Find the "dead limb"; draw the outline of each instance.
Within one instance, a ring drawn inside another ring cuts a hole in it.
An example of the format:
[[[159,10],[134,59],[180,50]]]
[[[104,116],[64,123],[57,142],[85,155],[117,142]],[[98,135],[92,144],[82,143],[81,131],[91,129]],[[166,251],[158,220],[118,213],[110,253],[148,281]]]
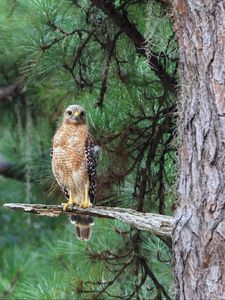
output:
[[[96,206],[88,209],[76,208],[75,207],[69,211],[63,212],[61,205],[30,204],[18,203],[7,203],[3,205],[6,208],[10,208],[16,210],[21,210],[25,212],[30,213],[36,214],[42,216],[56,217],[63,213],[68,215],[73,213],[86,214],[93,216],[117,219],[134,226],[138,229],[142,230],[149,231],[157,235],[167,237],[171,237],[172,233],[173,225],[173,218],[170,216],[156,214],[150,213],[146,213],[138,212],[134,210],[126,208],[112,207]]]

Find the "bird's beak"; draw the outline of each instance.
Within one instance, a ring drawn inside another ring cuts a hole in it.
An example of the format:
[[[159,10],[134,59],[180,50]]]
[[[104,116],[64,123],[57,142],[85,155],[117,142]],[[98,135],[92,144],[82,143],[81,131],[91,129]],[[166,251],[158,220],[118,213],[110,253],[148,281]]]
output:
[[[80,113],[77,111],[74,112],[74,117],[75,121],[78,121],[80,118]]]

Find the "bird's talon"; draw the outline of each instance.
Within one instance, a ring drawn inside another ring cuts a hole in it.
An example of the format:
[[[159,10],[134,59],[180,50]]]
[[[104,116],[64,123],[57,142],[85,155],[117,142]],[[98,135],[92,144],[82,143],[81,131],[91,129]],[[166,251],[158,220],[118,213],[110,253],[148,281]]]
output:
[[[82,204],[81,208],[85,209],[89,207],[85,205],[83,205]]]
[[[64,211],[66,211],[67,207],[67,203],[61,203],[62,209]]]
[[[61,204],[63,211],[67,211],[72,209],[74,207],[69,203],[63,203]]]
[[[81,204],[80,207],[85,209],[88,208],[92,207],[93,206],[92,203],[88,202],[90,203],[87,203],[85,202]]]

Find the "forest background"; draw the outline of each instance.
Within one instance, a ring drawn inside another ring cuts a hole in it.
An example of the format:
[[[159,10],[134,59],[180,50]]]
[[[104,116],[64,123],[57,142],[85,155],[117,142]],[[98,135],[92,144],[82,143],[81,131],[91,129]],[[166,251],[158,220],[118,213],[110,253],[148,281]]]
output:
[[[51,170],[50,150],[52,137],[61,120],[64,109],[71,103],[81,104],[86,108],[88,121],[91,133],[102,149],[98,169],[98,205],[127,207],[141,211],[172,215],[176,196],[176,153],[178,140],[174,143],[176,120],[175,102],[177,97],[175,88],[177,75],[177,47],[170,17],[170,13],[161,1],[88,1],[2,0],[0,12],[1,33],[0,40],[0,203],[13,202],[59,204],[64,198],[54,182]],[[88,243],[76,240],[74,227],[66,217],[45,218],[13,212],[1,208],[0,265],[0,299],[172,299],[173,287],[171,263],[171,241],[153,234],[138,231],[131,226],[118,221],[95,218],[92,238]]]

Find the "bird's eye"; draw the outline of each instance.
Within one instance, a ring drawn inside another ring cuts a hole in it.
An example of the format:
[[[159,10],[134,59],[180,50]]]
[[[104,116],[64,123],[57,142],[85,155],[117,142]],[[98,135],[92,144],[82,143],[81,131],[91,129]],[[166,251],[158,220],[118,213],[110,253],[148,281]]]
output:
[[[85,112],[83,111],[81,111],[80,115],[81,117],[85,115]]]
[[[67,111],[68,115],[72,115],[72,111]]]

